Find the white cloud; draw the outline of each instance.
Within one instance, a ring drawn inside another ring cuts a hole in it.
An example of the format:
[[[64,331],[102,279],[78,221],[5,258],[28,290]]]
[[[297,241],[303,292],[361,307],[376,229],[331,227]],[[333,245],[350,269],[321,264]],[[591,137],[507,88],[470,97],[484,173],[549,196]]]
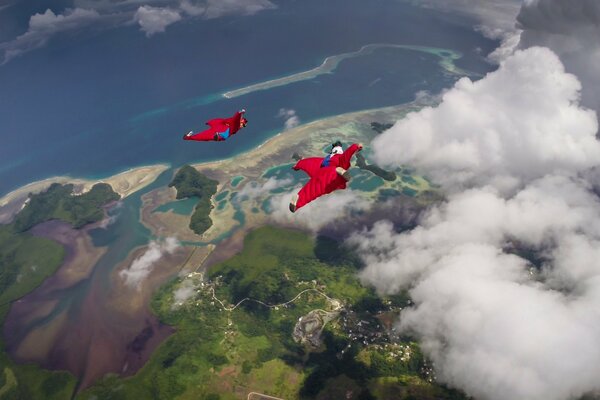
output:
[[[140,283],[151,273],[154,268],[156,263],[166,254],[172,254],[181,246],[175,237],[167,237],[163,242],[151,241],[145,253],[133,261],[130,267],[119,272],[119,274],[124,280],[127,285],[133,288],[139,288]]]
[[[515,19],[519,12],[521,5],[521,0],[498,0],[494,1],[482,0],[423,0],[416,3],[422,6],[439,10],[445,12],[459,14],[470,18],[476,22],[475,29],[479,31],[485,36],[492,39],[499,39],[502,43],[500,47],[489,56],[489,60],[495,63],[499,62],[512,53],[516,46],[519,40],[520,30],[515,27]]]
[[[531,48],[516,53],[501,64],[498,70],[475,82],[466,77],[459,80],[452,89],[443,94],[441,104],[436,107],[427,107],[418,112],[412,113],[375,139],[372,144],[376,161],[383,166],[398,166],[405,164],[416,166],[447,189],[460,191],[462,187],[486,182],[508,191],[553,171],[577,171],[597,165],[600,161],[600,145],[595,137],[598,127],[595,113],[578,105],[581,85],[574,75],[566,73],[558,57],[546,48]]]
[[[270,208],[274,212],[269,216],[277,222],[285,224],[292,224],[310,229],[310,230],[317,231],[328,224],[347,216],[350,213],[362,210],[367,210],[370,206],[370,202],[362,198],[355,192],[349,189],[336,191],[330,194],[321,197],[317,200],[312,202],[292,214],[289,210],[289,204],[293,194],[297,193],[301,187],[297,187],[293,191],[273,196],[270,201]]]
[[[184,0],[180,1],[168,0],[124,0],[120,1],[106,0],[74,0],[74,8],[65,10],[63,14],[55,14],[50,8],[44,13],[31,16],[29,29],[23,34],[12,40],[0,44],[0,50],[3,54],[2,65],[18,56],[46,45],[51,37],[60,32],[82,29],[94,23],[102,22],[102,28],[109,29],[137,22],[148,37],[160,32],[164,32],[168,26],[185,18],[202,18],[207,19],[235,15],[250,16],[264,10],[276,8],[275,4],[267,0],[214,0],[202,1]]]
[[[147,37],[149,37],[157,33],[165,32],[166,27],[182,19],[179,11],[168,8],[162,8],[147,6],[140,6],[134,15],[133,19],[140,25],[141,30],[145,32]]]
[[[55,14],[51,9],[47,9],[43,14],[38,13],[30,17],[29,26],[28,31],[11,41],[0,44],[0,48],[4,53],[3,64],[20,55],[45,45],[51,37],[58,33],[82,28],[100,19],[100,16],[97,11],[88,9],[77,8],[73,9],[68,9],[62,14]]]
[[[362,279],[384,293],[396,293],[407,288],[416,306],[403,310],[398,325],[401,331],[417,335],[426,354],[433,359],[438,379],[480,400],[520,399],[537,400],[569,400],[600,389],[600,307],[600,200],[591,187],[599,182],[600,147],[596,114],[580,104],[582,85],[576,76],[566,73],[557,55],[547,48],[531,47],[524,51],[507,52],[498,70],[475,82],[464,78],[442,96],[440,104],[409,115],[373,141],[374,155],[379,164],[394,166],[405,164],[416,166],[446,188],[448,201],[430,208],[414,229],[398,234],[390,222],[380,221],[370,230],[354,234],[350,240],[362,255],[367,266],[361,273]],[[542,1],[528,1],[524,7],[539,4],[539,13],[553,15],[552,9],[544,11]],[[517,254],[536,254],[537,265]],[[567,31],[558,22],[555,29]],[[589,81],[583,79],[584,92]]]
[[[512,197],[505,198],[492,187],[476,188],[451,196],[447,202],[432,208],[413,231],[397,234],[390,222],[379,222],[371,230],[355,234],[350,240],[361,252],[368,266],[361,274],[364,281],[374,285],[383,293],[394,293],[407,287],[416,306],[402,311],[398,327],[404,332],[411,332],[419,336],[423,348],[433,360],[439,379],[479,399],[499,400],[508,398],[536,400],[557,400],[577,398],[590,391],[600,389],[597,377],[600,372],[600,253],[600,202],[584,181],[565,176],[553,175],[537,180]],[[506,250],[514,243],[540,252],[546,260],[540,273],[529,274],[530,262]]]
[[[291,129],[299,125],[300,124],[300,120],[296,113],[296,111],[292,109],[281,108],[277,116],[284,119],[285,120],[284,124],[285,130]]]
[[[199,16],[203,15],[206,11],[206,6],[203,4],[200,5],[192,3],[190,0],[183,0],[180,4],[180,9],[189,15],[194,16]]]
[[[249,182],[237,193],[236,200],[242,201],[243,200],[253,200],[264,196],[269,195],[272,190],[290,185],[293,181],[291,178],[279,179],[272,177],[265,181],[262,185],[257,182]]]
[[[174,301],[173,308],[184,303],[190,299],[194,296],[199,285],[192,279],[184,279],[179,286],[174,292],[174,298],[173,303]]]
[[[597,70],[600,63],[600,2],[596,0],[580,0],[575,2],[566,0],[528,0],[524,2],[518,17],[518,25],[523,31],[519,46],[524,49],[533,46],[546,46],[558,54],[568,71],[578,76],[583,85],[583,104],[600,111],[600,75]]]
[[[205,10],[204,18],[216,18],[228,15],[253,15],[261,11],[276,8],[275,4],[268,0],[208,0],[198,4],[204,4]]]

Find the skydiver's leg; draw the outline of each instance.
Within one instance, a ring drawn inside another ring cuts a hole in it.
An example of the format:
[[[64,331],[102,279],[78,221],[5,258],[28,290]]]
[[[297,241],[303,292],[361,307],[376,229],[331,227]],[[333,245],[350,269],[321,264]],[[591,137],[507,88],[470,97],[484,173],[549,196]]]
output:
[[[292,213],[294,213],[296,210],[296,206],[299,196],[298,194],[294,194],[292,197],[291,201],[289,205],[289,208]]]
[[[342,176],[346,181],[349,181],[351,178],[349,171],[350,170],[345,170],[344,168],[340,167],[336,167],[336,171],[338,175]]]

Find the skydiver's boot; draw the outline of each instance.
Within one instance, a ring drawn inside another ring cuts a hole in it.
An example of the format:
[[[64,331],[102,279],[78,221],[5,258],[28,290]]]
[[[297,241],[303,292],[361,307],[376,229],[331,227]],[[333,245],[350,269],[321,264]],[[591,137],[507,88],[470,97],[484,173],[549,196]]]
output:
[[[346,170],[340,167],[336,167],[336,172],[341,176],[348,182],[351,178],[349,171],[350,170]]]
[[[290,211],[293,213],[296,211],[296,206],[298,199],[298,194],[294,194],[290,203],[289,206]]]
[[[296,161],[300,161],[302,158],[303,157],[296,152],[294,152],[292,156],[292,158]]]
[[[186,134],[185,134],[183,138],[184,140],[192,136],[193,135],[193,131],[190,131]]]

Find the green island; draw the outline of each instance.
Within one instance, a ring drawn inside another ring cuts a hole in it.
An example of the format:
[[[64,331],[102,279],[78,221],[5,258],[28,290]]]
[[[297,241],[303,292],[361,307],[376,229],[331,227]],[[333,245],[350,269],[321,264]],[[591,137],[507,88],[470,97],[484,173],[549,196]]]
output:
[[[360,153],[356,153],[356,166],[361,169],[369,171],[385,180],[390,181],[394,181],[397,177],[395,172],[385,170],[373,164],[367,164],[364,156]]]
[[[73,195],[73,185],[54,184],[46,191],[29,197],[29,202],[17,215],[13,223],[6,225],[0,225],[0,329],[5,319],[11,303],[17,300],[35,289],[48,277],[55,273],[62,263],[65,256],[65,250],[62,245],[52,240],[34,236],[25,231],[38,224],[53,219],[65,221],[77,228],[102,219],[104,215],[103,206],[112,201],[120,198],[108,184],[97,184],[89,192],[77,196]],[[70,399],[77,381],[68,372],[52,372],[31,364],[15,364],[5,351],[5,344],[0,338],[0,400],[23,399]]]
[[[345,398],[350,390],[354,399],[465,399],[464,395],[434,383],[431,370],[415,342],[409,338],[400,338],[384,326],[408,300],[404,295],[380,299],[372,289],[362,286],[356,276],[360,261],[334,240],[326,237],[313,238],[301,232],[265,226],[252,231],[246,236],[242,253],[212,267],[207,274],[193,273],[175,279],[163,286],[153,297],[152,308],[162,321],[176,327],[176,332],[156,350],[149,362],[134,376],[126,378],[109,375],[79,395],[80,399],[241,399],[254,392],[285,399],[312,399]]]
[[[385,131],[386,130],[390,129],[393,125],[392,123],[386,123],[372,122],[371,125],[371,129],[376,132],[379,133],[381,133]]]
[[[27,206],[16,216],[14,223],[15,229],[21,232],[25,231],[40,223],[54,219],[62,220],[71,224],[76,229],[80,228],[87,224],[100,221],[104,216],[104,212],[101,207],[110,202],[119,200],[120,196],[112,190],[110,185],[103,183],[99,183],[93,186],[91,190],[81,195],[73,195],[73,184],[62,185],[55,182],[47,190],[38,194],[30,194]]]
[[[182,199],[192,197],[199,198],[191,218],[189,227],[197,234],[202,234],[212,226],[212,221],[209,215],[212,208],[211,201],[211,197],[216,193],[218,182],[205,176],[189,165],[185,165],[179,169],[169,186],[177,188],[177,199]]]

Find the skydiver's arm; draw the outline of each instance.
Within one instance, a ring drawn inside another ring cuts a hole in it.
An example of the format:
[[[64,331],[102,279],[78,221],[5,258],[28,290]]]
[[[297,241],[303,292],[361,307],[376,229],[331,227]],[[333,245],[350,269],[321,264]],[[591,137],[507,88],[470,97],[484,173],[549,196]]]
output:
[[[350,163],[352,156],[358,151],[362,150],[362,144],[358,144],[354,143],[348,149],[344,151],[345,152],[339,156],[342,157],[343,161],[341,162],[346,163]]]

